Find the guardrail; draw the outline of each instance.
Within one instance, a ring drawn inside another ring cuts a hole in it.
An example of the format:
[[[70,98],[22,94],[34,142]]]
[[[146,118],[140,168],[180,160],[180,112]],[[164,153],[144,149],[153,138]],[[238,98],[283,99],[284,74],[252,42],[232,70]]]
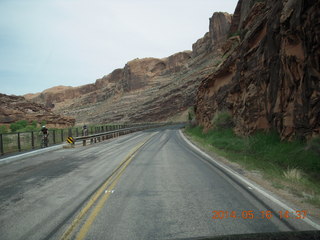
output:
[[[89,126],[88,131],[89,136],[82,136],[83,134],[80,127],[74,128],[49,130],[49,145],[54,145],[65,142],[68,137],[74,137],[76,141],[85,140],[89,139],[93,142],[101,141],[103,139],[114,137],[118,134],[118,135],[122,135],[126,132],[133,132],[135,128],[140,130],[148,128],[162,126],[167,124],[149,123],[141,123],[139,124],[131,124],[111,125]],[[7,154],[12,153],[41,148],[42,135],[37,131],[33,131],[31,132],[24,132],[14,133],[0,134],[0,156]]]
[[[86,141],[90,139],[90,143],[94,143],[104,141],[104,140],[116,137],[134,132],[152,128],[155,128],[163,126],[168,124],[163,123],[161,124],[151,124],[143,125],[132,127],[120,129],[112,131],[109,131],[91,135],[78,137],[74,138],[75,142],[83,140],[82,141],[84,146],[86,145]]]

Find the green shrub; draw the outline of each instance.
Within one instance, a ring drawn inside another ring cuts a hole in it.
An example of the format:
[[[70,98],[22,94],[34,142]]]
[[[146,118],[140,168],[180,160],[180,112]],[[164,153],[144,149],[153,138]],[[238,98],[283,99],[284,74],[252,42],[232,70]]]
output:
[[[14,123],[10,124],[10,128],[11,132],[19,132],[32,131],[37,130],[37,124],[39,124],[35,121],[34,121],[30,124],[29,125],[27,120],[20,120]]]
[[[19,130],[21,127],[20,125],[16,123],[12,123],[11,125],[10,123],[10,128],[11,132],[15,132]]]
[[[234,126],[234,125],[231,113],[227,111],[220,111],[215,114],[212,120],[212,124],[215,129],[221,129],[230,128]]]
[[[8,127],[4,125],[1,125],[0,128],[0,134],[8,133]]]
[[[194,127],[196,126],[196,119],[194,107],[190,107],[188,110],[188,122],[189,126]]]
[[[20,130],[21,131],[27,131],[25,132],[33,131],[37,130],[37,127],[33,125],[28,125],[28,126]]]
[[[34,120],[33,122],[32,120],[31,126],[34,126],[32,127],[37,128],[38,123],[36,123],[38,122]]]

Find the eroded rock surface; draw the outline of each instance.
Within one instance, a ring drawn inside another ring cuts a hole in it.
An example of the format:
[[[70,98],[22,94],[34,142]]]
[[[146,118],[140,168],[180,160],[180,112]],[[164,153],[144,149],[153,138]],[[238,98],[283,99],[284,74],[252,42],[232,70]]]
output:
[[[211,128],[214,115],[223,110],[228,110],[232,114],[236,126],[235,130],[238,134],[247,135],[259,129],[276,129],[280,134],[282,138],[289,139],[295,137],[304,139],[320,134],[320,5],[320,1],[283,0],[249,1],[239,0],[230,28],[230,37],[222,48],[224,52],[224,60],[219,69],[204,77],[197,93],[196,110],[197,121],[207,129]]]
[[[47,108],[40,104],[35,103],[27,100],[23,97],[19,96],[11,96],[3,94],[0,94],[0,125],[8,125],[15,122],[19,120],[26,120],[29,122],[35,121],[41,123],[42,121],[46,121],[48,127],[52,128],[53,127],[57,128],[73,126],[75,123],[75,119],[55,114]]]
[[[194,48],[193,52],[189,51],[180,52],[163,59],[149,58],[135,59],[127,63],[124,68],[118,69],[98,80],[94,83],[78,87],[55,87],[38,94],[27,94],[26,98],[38,103],[42,103],[51,108],[54,112],[76,118],[77,123],[125,122],[160,121],[184,111],[189,107],[194,105],[196,96],[196,91],[203,77],[214,70],[221,63],[221,51],[218,47],[218,41],[225,38],[231,23],[231,15],[224,13],[216,13],[209,19],[209,31],[205,39],[199,40],[204,45],[210,47],[204,51],[200,50],[196,50],[196,48],[202,49],[204,47],[199,46]]]

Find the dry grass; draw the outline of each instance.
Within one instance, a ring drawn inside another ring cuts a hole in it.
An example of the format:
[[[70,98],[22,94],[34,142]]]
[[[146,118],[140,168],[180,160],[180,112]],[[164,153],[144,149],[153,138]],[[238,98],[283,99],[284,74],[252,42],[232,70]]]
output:
[[[292,181],[300,181],[302,178],[303,174],[301,170],[296,168],[288,168],[287,170],[283,172],[285,178]]]

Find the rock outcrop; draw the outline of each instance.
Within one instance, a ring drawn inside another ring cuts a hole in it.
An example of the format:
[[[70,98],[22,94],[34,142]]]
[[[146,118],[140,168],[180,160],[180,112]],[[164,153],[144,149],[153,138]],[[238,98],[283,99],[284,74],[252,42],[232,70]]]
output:
[[[222,47],[224,51],[224,61],[218,69],[204,78],[198,90],[196,104],[196,115],[198,123],[207,129],[211,128],[214,115],[223,110],[227,110],[232,114],[235,125],[235,130],[238,134],[247,135],[257,130],[276,129],[284,140],[295,138],[304,139],[320,134],[320,2],[309,0],[274,0],[258,1],[250,0],[246,1],[240,0],[235,11],[230,28],[230,37]]]
[[[162,121],[180,112],[184,112],[187,108],[192,106],[195,102],[196,91],[200,83],[202,78],[215,69],[221,61],[221,53],[218,42],[226,38],[229,27],[231,23],[231,15],[224,13],[216,13],[210,18],[209,25],[209,31],[206,38],[199,41],[204,45],[209,47],[205,51],[201,50],[204,47],[194,45],[193,52],[189,51],[180,52],[166,58],[161,59],[151,58],[135,59],[127,63],[123,68],[115,70],[94,83],[78,87],[56,87],[37,94],[29,94],[24,97],[38,103],[42,103],[53,110],[54,112],[76,118],[77,123],[122,122]]]
[[[75,99],[79,99],[83,100],[87,103],[96,103],[107,99],[113,96],[117,93],[127,92],[143,88],[148,87],[154,78],[166,74],[173,74],[185,68],[186,63],[190,58],[191,53],[187,51],[178,53],[163,59],[149,58],[135,59],[127,63],[123,69],[117,69],[108,75],[98,80],[94,83],[85,85],[78,87],[71,87],[59,86],[48,89],[40,93],[32,94],[26,94],[24,97],[37,103],[44,104],[45,106],[54,110],[58,110],[62,108],[66,105],[68,105],[68,100]]]
[[[229,31],[232,17],[230,14],[221,12],[217,12],[213,14],[213,15],[209,20],[209,32],[206,33],[203,38],[199,39],[197,42],[192,45],[192,53],[193,57],[196,57],[203,54],[208,54],[214,51],[218,51],[220,46],[226,38]]]
[[[45,107],[43,105],[28,101],[24,97],[18,96],[11,96],[3,94],[0,94],[0,125],[8,125],[15,122],[19,120],[26,120],[29,122],[35,121],[41,123],[42,121],[46,121],[48,127],[53,128],[51,127],[57,128],[73,126],[76,120],[71,118],[62,116],[55,114]]]

